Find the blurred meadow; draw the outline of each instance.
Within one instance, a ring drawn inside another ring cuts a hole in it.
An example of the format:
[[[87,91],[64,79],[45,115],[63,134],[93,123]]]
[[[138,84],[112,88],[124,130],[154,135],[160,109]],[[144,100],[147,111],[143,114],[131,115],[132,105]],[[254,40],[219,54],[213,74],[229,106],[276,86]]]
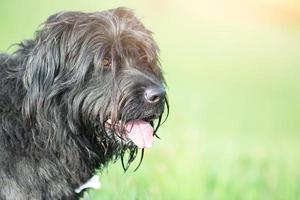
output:
[[[89,191],[90,199],[119,200],[133,199],[144,200],[179,200],[188,199],[221,200],[300,200],[300,25],[300,0],[214,0],[210,1],[198,0],[181,1],[177,0],[148,0],[144,1],[132,0],[124,1],[84,0],[0,0],[0,52],[12,52],[15,47],[10,45],[32,37],[35,30],[51,14],[64,10],[97,11],[121,6],[132,7],[148,28],[154,32],[154,36],[161,50],[160,56],[168,86],[168,93],[171,107],[169,119],[158,132],[162,139],[156,139],[153,148],[146,150],[143,164],[136,173],[132,171],[139,162],[135,162],[128,172],[123,172],[120,162],[111,165],[101,173],[102,189]]]

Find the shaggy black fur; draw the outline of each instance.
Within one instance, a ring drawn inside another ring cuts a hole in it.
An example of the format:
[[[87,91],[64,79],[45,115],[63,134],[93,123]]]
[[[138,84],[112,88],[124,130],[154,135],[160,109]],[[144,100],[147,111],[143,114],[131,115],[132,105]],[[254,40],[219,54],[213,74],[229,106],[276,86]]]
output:
[[[65,199],[78,199],[73,190],[88,180],[97,168],[101,169],[107,165],[109,161],[121,158],[125,170],[137,155],[138,149],[130,140],[122,136],[124,132],[124,124],[130,120],[141,119],[153,124],[157,118],[155,130],[159,127],[166,102],[165,91],[149,99],[144,95],[148,88],[163,90],[165,84],[158,59],[158,48],[151,35],[150,31],[146,29],[130,10],[122,8],[93,13],[71,12],[62,12],[49,17],[33,39],[22,42],[13,54],[0,54],[0,200]],[[128,153],[127,160],[124,162],[124,153]],[[111,125],[107,127],[107,119]]]

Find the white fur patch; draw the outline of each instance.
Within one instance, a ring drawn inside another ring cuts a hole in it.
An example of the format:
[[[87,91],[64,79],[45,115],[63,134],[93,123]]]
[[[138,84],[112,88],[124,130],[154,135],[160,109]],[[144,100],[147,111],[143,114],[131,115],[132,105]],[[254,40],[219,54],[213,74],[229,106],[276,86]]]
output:
[[[97,175],[95,175],[85,183],[79,187],[75,189],[75,193],[79,193],[83,190],[87,188],[100,189],[101,187],[100,177]]]

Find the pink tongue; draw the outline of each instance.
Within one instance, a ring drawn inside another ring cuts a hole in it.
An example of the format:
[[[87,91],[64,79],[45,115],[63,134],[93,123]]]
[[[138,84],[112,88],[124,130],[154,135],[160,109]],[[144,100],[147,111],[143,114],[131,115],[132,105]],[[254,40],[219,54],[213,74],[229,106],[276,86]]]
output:
[[[153,132],[154,132],[153,128],[149,123],[142,120],[134,120],[126,123],[125,126],[128,136],[132,141],[134,143],[140,148],[148,148],[152,146],[153,138]]]

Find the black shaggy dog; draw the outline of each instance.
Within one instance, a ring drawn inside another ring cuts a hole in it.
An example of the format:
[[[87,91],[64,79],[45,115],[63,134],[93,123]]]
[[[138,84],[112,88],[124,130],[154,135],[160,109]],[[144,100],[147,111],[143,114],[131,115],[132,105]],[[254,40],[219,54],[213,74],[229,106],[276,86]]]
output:
[[[90,178],[97,168],[103,168],[111,161],[121,158],[125,171],[137,155],[139,149],[143,149],[150,146],[154,135],[161,122],[162,114],[167,106],[166,96],[164,87],[165,83],[158,60],[158,48],[151,35],[150,31],[144,27],[131,11],[125,8],[119,8],[106,11],[93,13],[71,12],[62,12],[49,17],[42,27],[36,34],[34,39],[23,41],[12,55],[0,54],[0,200],[65,199],[76,199],[80,196],[73,191]]]

